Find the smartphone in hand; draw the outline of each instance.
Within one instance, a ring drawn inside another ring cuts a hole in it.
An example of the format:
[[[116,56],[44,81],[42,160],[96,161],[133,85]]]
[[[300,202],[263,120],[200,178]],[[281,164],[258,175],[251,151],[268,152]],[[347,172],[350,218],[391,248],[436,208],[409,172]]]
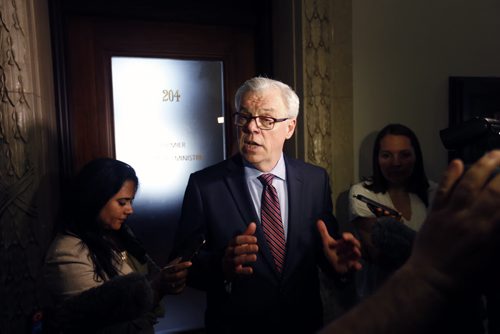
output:
[[[206,242],[205,238],[202,236],[200,236],[190,241],[182,251],[181,254],[181,262],[189,261],[196,255]]]
[[[399,219],[401,217],[401,213],[392,208],[389,207],[373,200],[363,195],[359,194],[355,195],[353,195],[353,197],[367,204],[367,205],[371,212],[373,212],[376,216],[380,215],[380,212],[377,211],[377,208],[381,209],[383,214],[383,212],[388,212],[390,215],[395,217]]]
[[[175,258],[180,258],[179,263],[189,261],[196,255],[206,242],[206,241],[203,235],[200,235],[188,240],[178,252]],[[176,264],[172,264],[167,266],[163,269],[168,269],[173,268]]]
[[[181,262],[189,261],[196,255],[206,242],[204,235],[200,234],[190,238],[183,243],[181,247],[177,248],[176,257],[181,257]]]

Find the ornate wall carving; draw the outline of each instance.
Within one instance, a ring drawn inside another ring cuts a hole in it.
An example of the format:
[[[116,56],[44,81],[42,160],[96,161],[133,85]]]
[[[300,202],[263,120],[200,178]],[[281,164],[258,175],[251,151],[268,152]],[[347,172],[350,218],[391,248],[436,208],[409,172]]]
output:
[[[352,130],[352,65],[351,24],[352,10],[350,0],[302,0],[302,31],[304,98],[303,104],[305,129],[304,139],[305,157],[307,161],[325,168],[330,175],[333,192],[332,199],[335,204],[335,214],[342,230],[349,229],[347,222],[347,198],[346,193],[352,181],[353,151]],[[320,275],[322,285],[321,294],[324,306],[324,318],[326,322],[332,321],[352,306],[356,299],[354,285],[347,286],[340,291],[327,276]]]
[[[39,50],[33,51],[31,46],[37,44],[33,23],[33,0],[0,1],[0,267],[0,333],[24,333],[29,316],[35,309],[43,304],[43,292],[38,287],[40,283],[40,271],[46,247],[52,234],[52,223],[46,214],[50,209],[41,198],[55,193],[44,186],[51,168],[50,161],[54,159],[48,154],[50,141],[48,134],[50,118],[44,117],[42,112],[52,111],[47,106],[46,96],[41,96],[44,89],[51,89],[51,77],[44,79],[47,87],[41,90],[37,81],[41,73],[33,73],[33,69],[41,71],[39,67],[45,65],[37,60]]]
[[[331,149],[331,87],[332,83],[329,62],[331,55],[331,23],[329,17],[329,1],[306,1],[303,7],[304,75],[304,99],[306,142],[306,159],[310,162],[331,170],[332,166]]]
[[[305,155],[307,161],[326,168],[332,180],[333,192],[333,197],[336,202],[340,194],[347,189],[352,181],[353,144],[352,139],[352,84],[351,7],[349,0],[304,0],[302,3],[303,65],[304,91]]]

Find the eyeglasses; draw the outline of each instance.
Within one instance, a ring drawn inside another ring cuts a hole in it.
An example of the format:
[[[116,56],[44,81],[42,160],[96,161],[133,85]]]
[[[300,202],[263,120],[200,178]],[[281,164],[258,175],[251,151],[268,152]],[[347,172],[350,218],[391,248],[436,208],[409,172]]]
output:
[[[253,116],[248,114],[244,114],[239,112],[233,114],[234,119],[234,123],[236,126],[243,127],[247,125],[254,119],[256,120],[257,127],[262,130],[270,130],[274,128],[275,123],[282,122],[290,118],[275,118],[268,116]]]

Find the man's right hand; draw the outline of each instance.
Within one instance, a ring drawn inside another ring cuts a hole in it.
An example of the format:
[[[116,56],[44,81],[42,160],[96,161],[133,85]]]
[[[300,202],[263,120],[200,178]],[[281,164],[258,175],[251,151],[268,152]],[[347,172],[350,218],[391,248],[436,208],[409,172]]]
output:
[[[253,268],[249,264],[256,262],[258,249],[257,239],[254,235],[256,230],[256,223],[251,222],[243,233],[234,237],[230,242],[225,251],[222,262],[223,270],[226,280],[230,281],[237,275],[251,275],[253,272]]]

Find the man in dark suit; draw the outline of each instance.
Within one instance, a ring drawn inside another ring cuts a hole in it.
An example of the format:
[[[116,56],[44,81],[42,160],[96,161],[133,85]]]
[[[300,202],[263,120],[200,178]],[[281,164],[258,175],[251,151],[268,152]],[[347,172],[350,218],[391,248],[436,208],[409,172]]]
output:
[[[331,192],[328,175],[324,169],[284,156],[282,151],[285,140],[290,139],[294,133],[300,100],[290,87],[278,81],[259,77],[248,80],[236,93],[234,121],[238,129],[239,153],[227,160],[191,175],[185,194],[177,240],[182,243],[198,234],[206,235],[207,243],[194,259],[188,278],[190,285],[207,290],[206,328],[208,333],[312,333],[322,327],[322,309],[318,273],[318,266],[335,278],[359,268],[360,244],[350,233],[345,233],[336,240],[330,235],[339,232],[332,211]],[[267,181],[258,179],[263,174]]]

